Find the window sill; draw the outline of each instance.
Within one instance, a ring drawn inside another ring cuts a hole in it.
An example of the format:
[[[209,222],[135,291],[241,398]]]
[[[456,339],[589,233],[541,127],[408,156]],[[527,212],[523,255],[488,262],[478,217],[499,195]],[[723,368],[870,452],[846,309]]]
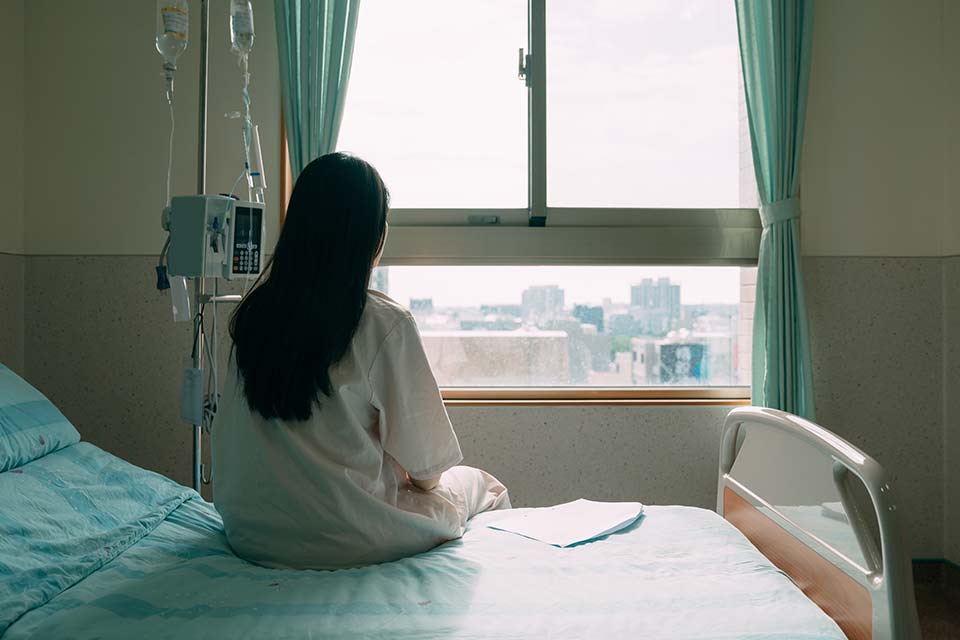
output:
[[[659,389],[651,388],[633,389],[596,388],[445,388],[441,390],[446,406],[691,406],[746,406],[750,404],[749,389],[742,387],[713,388],[681,388]]]

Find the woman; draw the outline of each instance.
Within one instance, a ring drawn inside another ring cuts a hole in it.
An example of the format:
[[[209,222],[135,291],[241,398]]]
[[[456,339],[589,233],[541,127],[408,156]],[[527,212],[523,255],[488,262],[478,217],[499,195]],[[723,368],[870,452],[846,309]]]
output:
[[[268,273],[236,309],[230,326],[233,345],[229,374],[215,422],[213,443],[214,501],[224,520],[227,537],[236,554],[263,566],[326,569],[353,567],[410,556],[462,535],[467,520],[480,511],[510,506],[506,488],[486,472],[456,465],[463,459],[412,316],[396,302],[366,287],[385,244],[389,195],[377,171],[361,159],[336,152],[311,162],[297,180]]]

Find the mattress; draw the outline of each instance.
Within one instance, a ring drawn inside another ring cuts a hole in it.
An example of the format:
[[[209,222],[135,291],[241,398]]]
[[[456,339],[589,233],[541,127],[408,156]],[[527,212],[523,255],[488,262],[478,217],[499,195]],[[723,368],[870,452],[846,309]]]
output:
[[[43,550],[20,581],[58,573],[73,577],[11,619],[2,640],[34,638],[80,639],[227,638],[640,638],[770,640],[843,640],[841,630],[733,527],[710,510],[675,506],[649,506],[643,518],[625,530],[593,542],[562,549],[487,527],[506,512],[483,513],[472,521],[464,537],[412,558],[366,568],[331,572],[264,569],[245,562],[231,553],[215,509],[194,493],[170,482],[166,491],[156,488],[157,477],[83,443],[85,455],[111,462],[113,481],[127,483],[124,491],[98,491],[99,478],[82,479],[82,466],[70,465],[68,477],[49,483],[56,470],[42,469],[52,493],[68,491],[72,483],[85,482],[87,497],[104,513],[113,513],[123,501],[123,514],[130,514],[130,486],[150,484],[151,491],[137,497],[148,511],[106,520],[115,524],[134,517],[135,531],[127,527],[122,540],[105,543],[116,555],[90,563],[79,562],[91,549],[59,547],[45,560]],[[0,474],[0,514],[5,506],[5,474]],[[4,611],[2,583],[7,578],[0,571],[0,611]],[[65,517],[71,518],[70,504],[64,503]],[[31,464],[41,464],[57,454],[52,454]]]

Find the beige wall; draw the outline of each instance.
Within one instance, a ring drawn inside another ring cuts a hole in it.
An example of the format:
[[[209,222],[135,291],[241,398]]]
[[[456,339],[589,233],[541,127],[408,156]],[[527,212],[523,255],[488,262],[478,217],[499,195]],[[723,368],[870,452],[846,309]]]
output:
[[[945,129],[944,68],[955,74],[957,45],[951,42],[952,58],[944,49],[944,6],[957,3],[941,0],[878,0],[869,2],[821,2],[816,5],[813,55],[804,156],[802,161],[803,247],[804,255],[873,256],[943,256],[946,196],[944,186]],[[950,5],[949,13],[955,17],[958,8]]]
[[[24,0],[1,0],[0,5],[0,74],[4,87],[0,95],[0,137],[2,144],[0,155],[0,192],[5,204],[0,208],[0,253],[22,253],[24,240],[24,127]]]
[[[102,0],[95,2],[64,2],[60,0],[32,0],[26,4],[26,128],[30,144],[27,150],[26,250],[28,254],[157,254],[165,238],[159,224],[166,170],[169,114],[163,95],[160,58],[154,47],[156,3],[148,1]],[[211,0],[208,192],[228,192],[243,165],[240,121],[224,119],[225,112],[241,110],[240,75],[235,56],[230,55],[226,0]],[[257,37],[251,59],[253,117],[260,126],[269,191],[270,237],[275,238],[279,193],[279,135],[280,105],[272,2],[258,2],[256,18]],[[173,194],[196,193],[199,33],[199,3],[191,3],[190,43],[179,64],[175,100],[176,128]]]
[[[957,63],[960,59],[960,3],[947,0],[944,2],[945,12],[944,19],[945,67],[945,85],[947,124],[945,128],[946,146],[943,161],[946,174],[944,185],[947,192],[946,205],[946,222],[944,230],[944,254],[950,256],[960,255],[960,199],[956,194],[957,185],[960,185],[960,160],[960,67]]]
[[[946,66],[945,92],[947,97],[949,127],[946,127],[945,186],[950,194],[946,204],[946,222],[944,230],[944,253],[949,256],[944,262],[944,397],[944,481],[945,501],[944,556],[954,562],[960,564],[960,256],[960,214],[960,200],[952,193],[960,182],[960,121],[960,67],[955,63],[960,57],[960,3],[945,1],[944,39],[948,60],[955,62]]]

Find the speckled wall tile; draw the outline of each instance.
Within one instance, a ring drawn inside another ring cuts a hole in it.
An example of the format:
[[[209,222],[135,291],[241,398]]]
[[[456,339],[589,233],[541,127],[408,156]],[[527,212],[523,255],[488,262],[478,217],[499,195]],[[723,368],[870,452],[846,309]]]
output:
[[[25,260],[24,256],[0,253],[0,361],[18,373],[24,373],[24,284]]]
[[[960,563],[960,257],[951,257],[944,260],[944,319],[946,364],[944,382],[945,404],[944,420],[945,436],[945,526],[944,530],[945,556],[956,563]]]
[[[154,257],[45,257],[28,257],[26,329],[27,376],[72,420],[85,439],[131,462],[167,475],[184,484],[192,483],[192,428],[179,420],[179,403],[182,369],[190,364],[191,323],[173,323],[169,295],[155,290]],[[223,314],[220,334],[225,337],[226,318]],[[228,343],[221,338],[223,361]]]
[[[581,498],[604,500],[634,500],[652,504],[682,504],[715,509],[720,437],[723,421],[730,409],[724,407],[617,407],[455,407],[450,411],[465,457],[464,464],[486,468],[509,487],[514,506],[542,506]]]
[[[941,557],[943,553],[943,393],[941,258],[819,258],[804,258],[818,422],[855,444],[879,461],[891,475],[901,504],[908,546],[915,557]]]

